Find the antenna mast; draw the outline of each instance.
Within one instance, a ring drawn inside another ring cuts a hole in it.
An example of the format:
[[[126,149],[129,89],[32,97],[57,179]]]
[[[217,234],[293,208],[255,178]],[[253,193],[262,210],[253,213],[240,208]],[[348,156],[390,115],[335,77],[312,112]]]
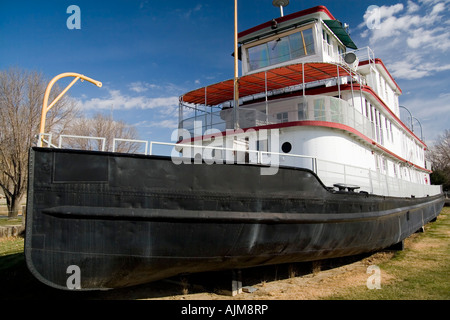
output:
[[[280,9],[280,13],[282,18],[284,16],[283,7],[289,5],[289,0],[273,0],[272,4],[276,7],[279,7]]]

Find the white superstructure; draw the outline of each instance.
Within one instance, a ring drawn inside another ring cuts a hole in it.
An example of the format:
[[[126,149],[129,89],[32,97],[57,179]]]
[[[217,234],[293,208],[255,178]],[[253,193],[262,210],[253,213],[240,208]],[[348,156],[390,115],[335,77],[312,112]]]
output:
[[[239,80],[239,108],[233,108],[233,92],[232,79],[192,91],[180,97],[179,151],[186,157],[199,157],[208,162],[225,163],[231,160],[247,163],[268,163],[286,166],[303,167],[313,170],[327,187],[333,188],[335,184],[358,185],[358,191],[389,196],[424,197],[442,192],[439,186],[430,186],[430,169],[426,164],[424,153],[427,147],[400,119],[400,109],[399,98],[401,90],[380,59],[376,58],[370,48],[357,49],[340,22],[335,19],[325,7],[319,6],[273,20],[239,34],[242,75]],[[187,147],[193,144],[195,148]]]

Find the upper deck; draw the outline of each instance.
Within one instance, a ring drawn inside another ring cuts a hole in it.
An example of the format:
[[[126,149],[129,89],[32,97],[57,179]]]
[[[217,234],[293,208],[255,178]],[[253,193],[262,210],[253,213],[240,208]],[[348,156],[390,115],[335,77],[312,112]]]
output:
[[[348,48],[356,50],[357,47],[348,34],[346,25],[335,19],[325,6],[318,6],[275,19],[239,33],[237,41],[241,44],[240,51],[240,58],[242,62],[242,74],[246,75],[251,73],[263,71],[288,64],[306,62],[321,62],[344,63],[343,56]]]
[[[289,95],[306,95],[327,93],[342,100],[344,91],[351,91],[351,101],[344,96],[344,100],[372,121],[375,127],[381,125],[371,113],[370,106],[377,106],[378,112],[383,114],[390,121],[398,124],[399,128],[405,129],[413,140],[419,140],[400,120],[399,98],[401,90],[381,60],[376,58],[372,50],[367,47],[358,49],[348,34],[346,25],[335,19],[325,6],[317,6],[269,21],[239,33],[238,38],[239,46],[239,57],[242,62],[242,75],[239,79],[239,109],[244,108],[253,103],[263,101],[269,104],[276,99],[282,99]],[[193,132],[192,124],[196,121],[203,121],[205,129],[214,125],[213,115],[225,110],[234,115],[236,123],[240,121],[236,112],[230,112],[234,105],[234,80],[230,79],[188,92],[180,97],[179,127]],[[254,114],[255,118],[250,123],[261,125],[274,123],[271,117],[277,114],[276,110],[270,113],[269,107]]]

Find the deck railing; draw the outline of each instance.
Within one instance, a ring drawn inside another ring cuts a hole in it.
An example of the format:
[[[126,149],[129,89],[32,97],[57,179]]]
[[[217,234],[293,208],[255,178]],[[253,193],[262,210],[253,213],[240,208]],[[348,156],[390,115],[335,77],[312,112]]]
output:
[[[350,184],[359,186],[358,191],[387,196],[406,197],[414,196],[421,197],[442,193],[442,186],[415,183],[386,175],[366,168],[348,165],[304,155],[282,153],[259,150],[249,150],[244,146],[229,148],[221,146],[204,146],[200,144],[185,144],[139,140],[117,139],[116,140],[125,140],[135,143],[143,143],[145,147],[144,155],[162,155],[171,156],[174,163],[186,162],[186,155],[190,155],[188,163],[203,163],[210,164],[217,163],[222,164],[243,163],[251,165],[266,165],[275,168],[282,166],[308,169],[317,174],[326,187],[332,188],[336,183]],[[48,147],[57,147],[51,143],[51,135],[47,134]],[[161,149],[156,151],[156,146],[166,148],[165,152]]]
[[[314,95],[310,96],[301,96],[280,101],[266,103],[262,102],[238,109],[239,124],[239,128],[248,128],[280,123],[284,122],[305,121],[324,121],[346,125],[358,131],[373,140],[378,140],[375,133],[380,132],[380,128],[353,106],[341,99],[329,96],[319,95]],[[213,128],[223,132],[227,129],[234,129],[233,114],[233,109],[227,109],[205,115],[199,115],[186,119],[181,122],[179,127],[190,132],[191,136],[194,137],[203,135],[206,130]],[[266,111],[268,111],[269,116],[266,116]]]

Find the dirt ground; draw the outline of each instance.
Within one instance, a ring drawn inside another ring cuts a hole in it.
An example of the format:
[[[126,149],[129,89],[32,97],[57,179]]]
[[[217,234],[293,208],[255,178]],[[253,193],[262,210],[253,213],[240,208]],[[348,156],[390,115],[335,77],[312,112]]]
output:
[[[251,292],[242,292],[234,296],[219,291],[230,288],[212,288],[204,285],[213,283],[212,277],[220,277],[227,278],[231,284],[231,275],[226,273],[201,274],[197,277],[193,276],[186,278],[181,277],[141,286],[119,289],[105,293],[100,296],[91,298],[110,299],[158,300],[319,300],[330,296],[348,288],[365,286],[368,278],[371,274],[367,274],[367,268],[372,265],[376,265],[389,260],[395,255],[395,251],[384,251],[366,255],[335,259],[325,260],[320,262],[295,264],[291,265],[255,268],[242,271],[242,285],[244,289],[255,290]],[[383,272],[381,285],[387,284],[394,277]],[[407,240],[405,247],[409,245],[414,235]]]
[[[229,289],[231,282],[231,272],[200,274],[174,278],[153,283],[132,287],[100,292],[75,292],[57,290],[46,286],[39,282],[30,275],[23,262],[19,264],[20,268],[11,275],[10,283],[15,283],[19,278],[25,285],[20,287],[19,291],[9,293],[8,298],[13,299],[34,298],[38,297],[46,299],[119,300],[245,300],[316,300],[323,299],[350,289],[365,286],[370,275],[367,267],[393,261],[396,251],[387,250],[371,254],[312,262],[247,269],[241,271],[242,286],[246,289],[251,289],[252,292],[243,292],[235,296],[219,293],[219,289]],[[418,258],[432,246],[441,246],[439,239],[415,241],[420,234],[414,234],[405,240],[405,248],[417,251]],[[397,280],[394,276],[383,270],[381,281],[382,286]],[[444,238],[450,237],[450,230],[445,230]],[[218,280],[222,280],[222,288],[217,288]],[[411,260],[403,263],[414,264],[419,262]]]
[[[257,290],[252,292],[243,292],[234,296],[208,292],[203,292],[191,293],[154,298],[160,300],[316,300],[327,297],[335,293],[338,293],[341,289],[365,285],[369,276],[366,269],[371,265],[375,265],[393,258],[394,252],[379,252],[352,263],[346,264],[326,270],[319,270],[319,263],[315,264],[317,269],[310,273],[303,275],[271,281],[261,281],[248,287]],[[383,281],[389,281],[391,276],[383,274]],[[243,285],[245,289],[245,279],[243,279]],[[182,290],[184,285],[180,284]]]

